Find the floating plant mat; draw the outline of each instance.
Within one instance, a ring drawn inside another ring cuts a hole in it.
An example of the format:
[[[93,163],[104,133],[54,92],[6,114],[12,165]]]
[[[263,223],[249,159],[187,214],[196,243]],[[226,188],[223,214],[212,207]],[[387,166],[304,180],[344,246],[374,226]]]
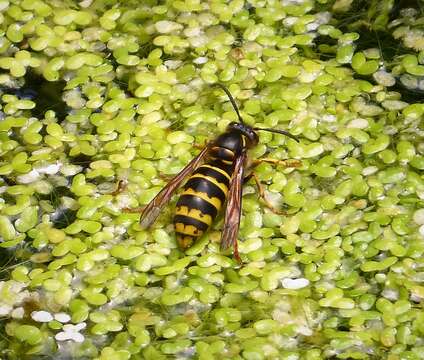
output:
[[[423,101],[424,81],[423,1],[284,0],[280,1],[119,1],[0,0],[0,249],[0,358],[5,359],[250,359],[424,359],[424,180]],[[299,138],[299,143],[278,134],[260,133],[260,144],[249,153],[250,158],[300,159],[302,166],[292,170],[264,163],[256,169],[269,201],[287,213],[283,217],[266,209],[251,182],[245,184],[239,246],[243,266],[238,265],[230,251],[220,251],[221,221],[185,254],[177,248],[172,221],[175,199],[166,207],[152,229],[142,230],[138,223],[139,214],[126,213],[123,209],[143,206],[198,153],[197,146],[219,134],[237,117],[224,93],[212,84],[223,83],[235,97],[247,124],[285,130]],[[121,179],[128,184],[122,192],[114,192]]]

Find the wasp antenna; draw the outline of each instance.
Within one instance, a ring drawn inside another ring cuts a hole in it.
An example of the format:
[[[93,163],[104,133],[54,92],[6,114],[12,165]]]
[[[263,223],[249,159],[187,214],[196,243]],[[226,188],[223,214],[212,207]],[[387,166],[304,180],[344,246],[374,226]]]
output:
[[[293,135],[288,132],[283,130],[271,129],[258,128],[254,128],[254,130],[266,131],[276,133],[282,134],[286,136],[291,138],[297,142],[299,142],[299,140]]]
[[[220,87],[227,95],[238,117],[240,123],[243,124],[244,124],[244,122],[240,114],[236,103],[233,97],[228,89],[223,85],[219,83],[216,83],[215,85]]]

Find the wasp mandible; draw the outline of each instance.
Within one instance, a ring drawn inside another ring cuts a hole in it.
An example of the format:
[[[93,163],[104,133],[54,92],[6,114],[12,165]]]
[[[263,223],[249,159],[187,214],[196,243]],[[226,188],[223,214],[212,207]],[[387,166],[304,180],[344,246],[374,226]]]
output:
[[[183,192],[177,201],[175,215],[173,220],[179,247],[184,250],[190,247],[210,226],[221,209],[225,206],[224,222],[221,239],[221,249],[224,250],[232,246],[236,260],[240,262],[237,244],[237,239],[241,215],[242,193],[242,185],[252,177],[254,177],[260,193],[267,205],[272,209],[272,205],[267,202],[264,196],[262,187],[254,173],[244,176],[247,164],[247,151],[258,144],[259,140],[256,131],[267,131],[285,135],[297,141],[296,137],[283,130],[257,128],[249,126],[243,121],[235,101],[228,89],[221,84],[217,84],[227,95],[237,115],[239,121],[230,123],[224,133],[208,143],[196,157],[160,191],[146,207],[140,210],[141,214],[140,223],[143,228],[148,228],[156,219],[160,213],[163,206],[167,204],[176,190],[180,187],[187,177]],[[283,164],[288,167],[300,167],[300,161],[292,160],[258,159],[253,166],[263,161],[272,163]]]

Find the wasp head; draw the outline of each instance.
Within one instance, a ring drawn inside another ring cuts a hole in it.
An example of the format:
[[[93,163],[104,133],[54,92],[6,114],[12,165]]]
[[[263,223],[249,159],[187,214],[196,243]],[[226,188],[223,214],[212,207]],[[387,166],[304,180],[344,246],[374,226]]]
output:
[[[253,147],[257,145],[259,141],[259,138],[254,129],[248,125],[241,123],[237,122],[233,122],[228,125],[228,130],[231,131],[235,131],[241,133],[247,140],[247,147],[249,148]]]

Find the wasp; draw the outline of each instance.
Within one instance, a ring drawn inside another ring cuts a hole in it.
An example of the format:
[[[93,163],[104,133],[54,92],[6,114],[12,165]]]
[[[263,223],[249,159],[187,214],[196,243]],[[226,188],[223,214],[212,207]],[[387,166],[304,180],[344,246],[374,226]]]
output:
[[[235,259],[241,263],[238,251],[237,240],[241,216],[242,194],[242,185],[252,177],[254,177],[260,193],[268,206],[272,209],[272,205],[266,201],[260,182],[253,173],[245,177],[245,171],[248,163],[247,151],[257,145],[259,141],[257,131],[267,131],[285,135],[298,141],[296,137],[283,130],[258,128],[249,126],[243,121],[236,103],[228,89],[221,84],[217,84],[227,95],[237,115],[239,121],[230,123],[224,133],[220,135],[214,140],[207,143],[198,155],[160,191],[146,207],[137,211],[141,211],[140,224],[142,228],[147,228],[156,220],[162,209],[169,201],[174,193],[183,183],[187,179],[182,193],[177,201],[175,215],[173,221],[179,247],[183,250],[187,249],[201,236],[205,233],[223,207],[225,207],[224,223],[221,238],[221,249],[224,250],[232,246]],[[290,167],[300,166],[300,160],[257,159],[257,163],[264,161],[274,163],[281,163]]]

